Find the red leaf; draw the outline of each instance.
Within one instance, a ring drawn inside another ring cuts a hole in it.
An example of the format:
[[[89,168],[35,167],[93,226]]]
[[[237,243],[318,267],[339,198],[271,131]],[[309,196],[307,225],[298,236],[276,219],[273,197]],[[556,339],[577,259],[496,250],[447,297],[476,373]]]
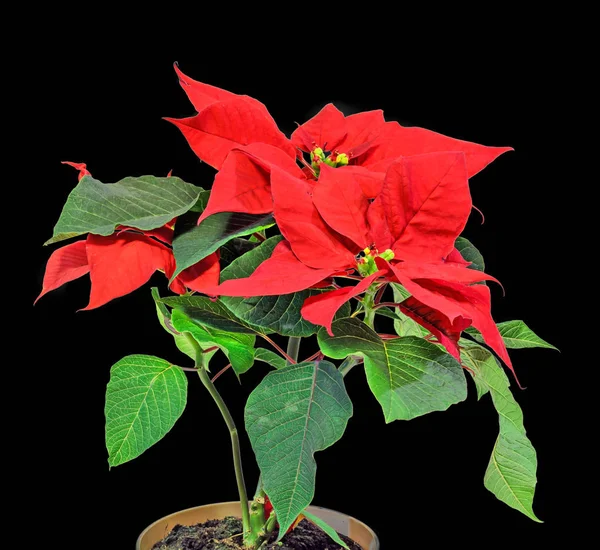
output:
[[[332,104],[327,104],[318,114],[303,124],[292,134],[291,139],[293,144],[304,151],[308,152],[312,151],[315,147],[320,147],[329,151],[333,151],[336,147],[346,136],[346,124],[344,115]]]
[[[445,259],[446,262],[452,263],[456,263],[462,265],[469,266],[473,262],[469,262],[464,259],[458,249],[454,248],[450,253]]]
[[[385,121],[382,110],[375,110],[354,114],[349,116],[345,119],[347,134],[345,139],[339,144],[337,148],[340,152],[349,154],[353,152],[353,158],[364,155],[371,147],[375,145],[375,140],[380,134],[385,127]]]
[[[86,165],[85,163],[76,163],[68,161],[62,161],[61,164],[69,165],[70,166],[78,170],[79,170],[78,181],[80,181],[83,177],[87,176],[91,176],[91,173],[87,170]]]
[[[453,250],[455,240],[466,224],[471,208],[471,201],[463,152],[447,152],[422,155],[400,159],[391,165],[386,175],[381,195],[387,221],[395,241],[393,249],[398,259],[410,259],[415,258],[426,261],[441,261]]]
[[[333,336],[331,327],[335,314],[342,305],[353,297],[365,292],[375,279],[385,274],[385,270],[381,270],[365,278],[353,287],[346,287],[327,292],[307,298],[304,303],[301,310],[302,315],[305,319],[314,324],[326,327],[330,336]]]
[[[210,215],[221,212],[242,212],[252,214],[261,214],[273,211],[273,201],[271,195],[270,174],[272,166],[276,166],[299,178],[304,178],[302,171],[297,165],[295,161],[278,148],[262,143],[256,143],[251,145],[232,150],[223,164],[215,179],[207,206],[199,219],[198,223]]]
[[[503,153],[514,149],[507,147],[489,147],[466,141],[456,139],[425,129],[417,127],[402,127],[396,122],[388,122],[382,130],[376,144],[360,162],[371,170],[384,171],[400,156],[410,156],[438,152],[459,151],[464,153],[466,158],[467,173],[469,178],[477,173]]]
[[[220,271],[219,256],[218,252],[214,252],[199,262],[184,270],[173,282],[170,287],[175,292],[182,294],[188,289],[204,293],[204,288],[212,288],[219,284]],[[173,271],[165,273],[169,279],[172,275]],[[173,260],[173,268],[176,264]]]
[[[411,296],[399,304],[400,311],[432,333],[453,357],[454,356],[460,363],[460,354],[457,342],[458,342],[461,332],[471,325],[471,319],[465,318],[461,316],[456,317],[452,322],[443,314],[427,306]]]
[[[345,169],[333,168],[324,164],[321,168],[318,184],[313,189],[313,201],[320,215],[331,228],[353,241],[361,249],[370,245],[369,228],[367,222],[367,212],[369,208],[369,201],[362,191],[352,172]]]
[[[64,284],[80,277],[88,273],[90,269],[88,265],[86,250],[86,242],[84,239],[65,246],[54,251],[48,260],[42,286],[42,291],[35,301],[34,304],[43,296],[47,293],[58,288]]]
[[[374,243],[380,252],[392,248],[393,240],[385,215],[385,213],[381,196],[378,196],[369,206],[367,214],[367,219],[369,226],[369,233]]]
[[[469,269],[463,264],[450,263],[446,262],[432,263],[404,262],[393,263],[393,269],[399,278],[422,279],[433,279],[465,284],[470,284],[487,280],[499,283],[494,277],[478,270]]]
[[[192,149],[199,158],[218,170],[220,169],[228,154],[233,148],[261,142],[279,148],[292,158],[296,158],[296,149],[284,134],[280,132],[273,120],[260,103],[256,102],[250,102],[239,95],[230,99],[213,103],[207,106],[194,117],[180,119],[166,118],[180,129]]]
[[[499,331],[491,315],[491,302],[490,289],[484,285],[465,286],[456,283],[424,280],[419,280],[418,284],[423,288],[444,297],[449,301],[453,302],[464,312],[464,316],[472,319],[472,325],[480,331],[485,341],[499,356],[514,373],[511,361]]]
[[[238,95],[214,86],[205,84],[192,79],[183,73],[179,68],[178,64],[174,63],[174,68],[178,76],[180,85],[188,97],[190,101],[194,106],[197,112],[201,111],[206,107],[216,102],[226,100],[236,97]]]
[[[382,189],[385,176],[385,172],[373,172],[361,166],[351,165],[343,167],[343,172],[351,172],[360,186],[365,196],[369,199],[373,199],[380,195]]]
[[[339,238],[324,222],[313,203],[312,196],[313,186],[305,180],[298,179],[274,167],[271,176],[271,184],[274,203],[274,212],[277,223],[281,232],[290,244],[298,259],[308,266],[316,268],[344,269],[355,264],[354,254],[340,242]]]
[[[100,236],[89,234],[87,240],[87,254],[92,284],[90,302],[84,310],[89,310],[102,306],[115,298],[123,296],[135,290],[147,282],[156,270],[167,272],[172,261],[172,253],[170,249],[155,240],[137,233],[123,233],[118,235]]]
[[[491,315],[491,300],[489,287],[482,285],[476,285],[468,286],[460,283],[438,278],[426,279],[428,278],[411,279],[406,272],[400,268],[402,264],[388,264],[379,258],[375,260],[380,267],[389,265],[396,277],[417,300],[443,314],[453,323],[459,317],[467,318],[472,320],[472,325],[480,331],[485,341],[500,357],[514,373],[511,361],[501,336]],[[476,272],[465,268],[454,268],[459,270]]]
[[[217,296],[239,296],[243,297],[277,295],[287,294],[310,288],[331,276],[335,271],[331,269],[313,269],[300,262],[291,250],[290,245],[287,241],[282,241],[275,248],[271,257],[265,261],[247,278],[227,280],[217,287],[202,289],[205,294]]]

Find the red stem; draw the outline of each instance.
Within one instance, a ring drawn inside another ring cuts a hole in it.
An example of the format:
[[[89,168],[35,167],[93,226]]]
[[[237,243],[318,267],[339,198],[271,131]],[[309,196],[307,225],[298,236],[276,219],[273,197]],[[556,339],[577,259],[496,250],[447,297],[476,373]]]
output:
[[[380,288],[379,288],[375,297],[374,302],[375,305],[379,303],[383,296],[383,294],[387,286],[387,283],[383,283]]]
[[[224,373],[231,367],[231,363],[229,363],[214,376],[211,380],[212,384],[213,383]]]
[[[390,302],[380,302],[373,307],[373,309],[377,309],[383,307],[397,307],[401,304],[398,303]]]
[[[267,239],[264,236],[259,233],[255,232],[254,234],[253,232],[253,236],[261,242],[263,242]]]
[[[268,342],[288,361],[293,364],[294,364],[298,363],[291,357],[277,344],[270,338],[266,335],[262,334],[259,335]]]
[[[307,362],[315,359],[320,356],[323,357],[323,354],[319,351],[317,352],[311,356],[303,360],[302,362]]]

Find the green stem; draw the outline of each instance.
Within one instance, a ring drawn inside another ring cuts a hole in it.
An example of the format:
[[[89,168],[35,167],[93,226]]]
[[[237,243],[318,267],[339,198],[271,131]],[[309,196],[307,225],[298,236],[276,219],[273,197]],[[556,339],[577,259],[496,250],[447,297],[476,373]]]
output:
[[[355,366],[361,362],[360,358],[350,355],[343,361],[339,368],[340,373],[344,376]]]
[[[374,330],[375,310],[375,305],[374,301],[376,292],[377,289],[372,285],[369,290],[365,293],[362,303],[364,310],[364,321],[370,328]]]
[[[301,337],[289,337],[288,341],[287,350],[286,352],[288,356],[297,362],[298,358],[301,341]],[[288,365],[291,364],[288,359]]]
[[[196,354],[196,365],[199,376],[203,384],[206,388],[217,405],[222,415],[229,430],[231,439],[234,465],[239,496],[241,505],[244,536],[249,532],[250,526],[250,516],[247,493],[244,480],[241,457],[240,443],[237,428],[229,410],[215,386],[212,382],[204,364],[205,356],[200,346],[190,333],[184,332],[185,336],[194,349]]]

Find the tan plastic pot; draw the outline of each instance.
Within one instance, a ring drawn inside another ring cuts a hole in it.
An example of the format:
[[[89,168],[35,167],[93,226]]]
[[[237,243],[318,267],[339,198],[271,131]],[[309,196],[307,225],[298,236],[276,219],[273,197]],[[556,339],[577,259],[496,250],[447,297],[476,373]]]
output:
[[[143,531],[137,541],[136,550],[150,550],[154,544],[164,538],[176,524],[187,525],[192,525],[212,519],[222,519],[228,516],[241,517],[241,507],[239,502],[227,502],[216,504],[206,505],[188,509],[165,516],[152,524]],[[365,524],[349,516],[329,509],[309,505],[308,511],[324,520],[340,533],[349,537],[362,546],[363,550],[379,550],[380,546],[376,534]]]

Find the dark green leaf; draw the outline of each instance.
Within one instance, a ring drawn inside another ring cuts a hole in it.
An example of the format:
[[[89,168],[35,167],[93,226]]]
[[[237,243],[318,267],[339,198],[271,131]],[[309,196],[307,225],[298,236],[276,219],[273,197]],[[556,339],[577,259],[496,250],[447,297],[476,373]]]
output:
[[[235,238],[222,245],[219,250],[220,256],[220,265],[222,270],[226,269],[232,262],[255,248],[260,244],[251,238]]]
[[[184,410],[187,398],[187,380],[183,371],[177,366],[157,357],[142,355],[129,355],[112,366],[110,380],[107,387],[105,412],[106,422],[106,446],[109,453],[109,466],[117,466],[135,458],[162,438],[173,426]]]
[[[324,292],[320,290],[306,290],[299,292],[278,296],[251,297],[246,299],[235,297],[221,297],[222,303],[238,317],[264,333],[275,332],[285,336],[292,336],[305,337],[315,333],[319,328],[301,317],[301,308],[305,300],[309,297]],[[221,272],[221,282],[231,279],[244,278],[250,276],[261,263],[270,257],[276,245],[282,240],[282,236],[276,236],[266,240],[256,248],[240,257]],[[346,316],[350,314],[350,304],[346,303],[340,310],[337,316]]]
[[[382,406],[386,422],[400,419],[408,420],[430,412],[446,410],[449,406],[464,400],[467,395],[466,381],[461,367],[456,360],[436,346],[421,338],[413,337],[405,337],[389,340],[383,340],[371,329],[357,318],[346,318],[334,322],[332,326],[334,337],[330,337],[323,328],[318,333],[319,347],[325,355],[341,360],[351,354],[363,355],[368,383],[373,393]]]
[[[191,319],[200,324],[227,332],[254,334],[256,331],[239,319],[219,301],[213,301],[205,296],[184,296],[170,297],[162,299],[161,302],[173,308],[183,310]]]
[[[225,332],[210,326],[201,323],[191,318],[179,309],[172,310],[171,322],[174,328],[179,332],[189,332],[200,344],[203,348],[214,346],[219,347],[229,359],[233,369],[238,376],[251,368],[254,361],[254,354],[255,336],[250,334]]]
[[[195,264],[210,254],[214,252],[221,246],[233,238],[248,235],[270,226],[274,223],[272,215],[268,214],[253,215],[253,214],[223,212],[212,215],[203,220],[201,224],[175,238],[173,242],[173,247],[177,268],[172,278],[174,278],[185,269]]]
[[[53,235],[45,244],[57,242],[87,233],[102,235],[111,235],[119,225],[145,230],[149,230],[161,227],[176,217],[188,211],[196,202],[202,189],[175,177],[159,178],[153,176],[129,177],[112,184],[105,184],[89,176],[85,176],[69,196],[54,230]]]
[[[313,499],[316,471],[315,452],[325,449],[340,439],[352,414],[352,405],[345,389],[342,376],[333,364],[325,360],[295,364],[269,373],[249,397],[245,412],[245,424],[261,471],[263,486],[274,507],[280,527],[280,538],[285,534],[288,528]]]
[[[463,237],[458,237],[455,242],[455,248],[460,252],[463,259],[471,263],[469,268],[480,271],[485,271],[485,263],[483,257],[477,248],[469,241]]]

